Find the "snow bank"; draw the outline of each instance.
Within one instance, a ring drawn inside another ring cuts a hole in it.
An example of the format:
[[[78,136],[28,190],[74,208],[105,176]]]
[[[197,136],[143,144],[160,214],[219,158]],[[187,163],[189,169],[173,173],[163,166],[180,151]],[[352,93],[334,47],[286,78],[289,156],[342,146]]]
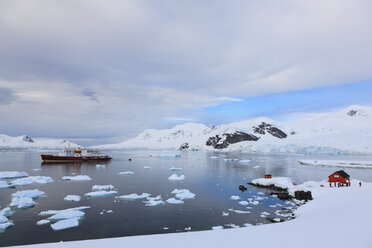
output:
[[[173,194],[175,194],[175,197],[181,199],[179,200],[191,199],[195,198],[195,194],[190,192],[188,189],[176,189],[171,192]]]
[[[121,200],[125,200],[130,201],[132,200],[143,199],[148,197],[152,194],[145,193],[141,193],[143,194],[139,195],[135,193],[127,195],[123,195],[115,197],[116,198]]]
[[[89,176],[85,175],[78,175],[76,176],[66,176],[62,177],[62,180],[80,181],[85,181],[92,180]]]
[[[77,195],[68,195],[63,199],[67,201],[72,201],[77,202],[81,200],[81,197]]]
[[[53,182],[53,180],[51,177],[43,176],[32,176],[28,177],[16,179],[10,182],[11,185],[16,186],[23,186],[33,184],[33,183],[44,184]]]
[[[0,179],[9,179],[25,177],[29,176],[28,173],[24,172],[12,171],[2,171],[4,172],[0,172]]]
[[[334,167],[353,168],[360,168],[367,169],[365,168],[372,169],[372,161],[357,161],[337,160],[299,160],[299,163],[302,165],[324,166]]]
[[[103,197],[110,196],[118,193],[116,192],[118,191],[111,191],[103,190],[101,191],[96,191],[90,192],[85,194],[85,196],[94,198],[95,197]]]
[[[185,178],[185,176],[183,175],[178,176],[177,174],[173,174],[167,178],[169,179],[167,180],[176,180],[174,181],[180,180],[184,180]]]
[[[100,191],[105,190],[109,191],[114,189],[114,186],[112,185],[94,185],[93,187],[92,185],[92,190],[96,191]]]
[[[294,186],[292,181],[290,178],[284,177],[274,177],[272,178],[267,178],[269,179],[261,178],[252,180],[251,183],[256,185],[263,186],[268,186],[266,187],[273,186],[278,187],[284,189],[288,189],[293,187]]]

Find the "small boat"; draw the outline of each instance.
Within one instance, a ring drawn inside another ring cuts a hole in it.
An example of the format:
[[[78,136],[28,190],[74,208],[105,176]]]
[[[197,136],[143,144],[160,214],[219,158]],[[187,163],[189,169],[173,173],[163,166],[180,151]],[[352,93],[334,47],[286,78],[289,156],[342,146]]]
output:
[[[60,152],[57,155],[41,154],[41,157],[44,163],[54,163],[59,162],[63,163],[72,162],[76,163],[77,162],[87,162],[104,161],[108,161],[112,159],[110,156],[103,154],[96,150],[89,149],[77,147],[78,148],[72,149],[74,148],[65,148]]]

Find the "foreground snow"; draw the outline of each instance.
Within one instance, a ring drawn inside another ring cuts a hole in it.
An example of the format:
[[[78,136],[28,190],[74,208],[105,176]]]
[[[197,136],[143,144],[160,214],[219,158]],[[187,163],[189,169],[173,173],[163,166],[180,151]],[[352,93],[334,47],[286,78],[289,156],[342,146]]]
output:
[[[302,165],[306,165],[323,166],[335,167],[339,167],[346,168],[344,167],[351,168],[371,168],[372,170],[372,161],[356,161],[338,160],[301,160],[298,162]]]
[[[372,247],[372,240],[369,233],[372,228],[372,215],[369,214],[371,205],[372,183],[363,183],[361,188],[357,185],[359,181],[352,180],[352,186],[336,188],[320,187],[321,182],[311,183],[311,189],[313,193],[314,199],[296,210],[296,219],[287,222],[222,230],[222,226],[215,227],[210,231],[180,233],[129,237],[55,243],[23,246],[18,247],[47,248],[66,248],[89,247],[93,248],[110,247],[166,247],[170,244],[176,243],[177,248],[200,247],[241,247],[249,244],[250,247],[285,247],[292,248],[349,247],[368,248]]]

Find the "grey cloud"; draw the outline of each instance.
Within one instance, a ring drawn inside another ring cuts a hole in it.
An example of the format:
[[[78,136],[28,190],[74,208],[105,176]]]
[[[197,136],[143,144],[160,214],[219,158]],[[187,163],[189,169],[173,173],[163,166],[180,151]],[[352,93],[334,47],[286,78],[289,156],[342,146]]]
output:
[[[16,99],[16,97],[14,91],[8,88],[6,88],[0,87],[0,105],[8,105],[15,101]]]
[[[82,95],[86,96],[90,98],[90,100],[94,101],[98,103],[100,103],[100,102],[96,96],[97,93],[94,91],[88,88],[85,88],[81,91]]]

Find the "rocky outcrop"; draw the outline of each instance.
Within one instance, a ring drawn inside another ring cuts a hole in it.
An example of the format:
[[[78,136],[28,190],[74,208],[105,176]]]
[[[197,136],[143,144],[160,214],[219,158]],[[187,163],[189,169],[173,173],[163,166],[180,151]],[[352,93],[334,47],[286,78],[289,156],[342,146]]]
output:
[[[24,135],[22,139],[22,140],[27,142],[32,143],[34,142],[34,140],[26,135]]]
[[[270,124],[263,122],[257,126],[253,126],[253,130],[255,134],[256,133],[263,135],[267,133],[266,132],[277,138],[278,138],[282,139],[287,137],[287,134],[278,128],[273,126]]]
[[[349,110],[351,111],[347,112],[347,116],[348,115],[353,117],[354,116],[356,116],[357,112],[358,111],[353,110]]]
[[[185,150],[189,149],[189,144],[187,143],[183,143],[179,148],[178,150],[182,151]]]
[[[225,133],[220,136],[221,135],[218,135],[211,137],[206,141],[206,145],[208,146],[212,146],[216,149],[222,149],[226,148],[231,144],[232,144],[244,141],[256,141],[260,138],[253,135],[238,131],[234,133]]]

